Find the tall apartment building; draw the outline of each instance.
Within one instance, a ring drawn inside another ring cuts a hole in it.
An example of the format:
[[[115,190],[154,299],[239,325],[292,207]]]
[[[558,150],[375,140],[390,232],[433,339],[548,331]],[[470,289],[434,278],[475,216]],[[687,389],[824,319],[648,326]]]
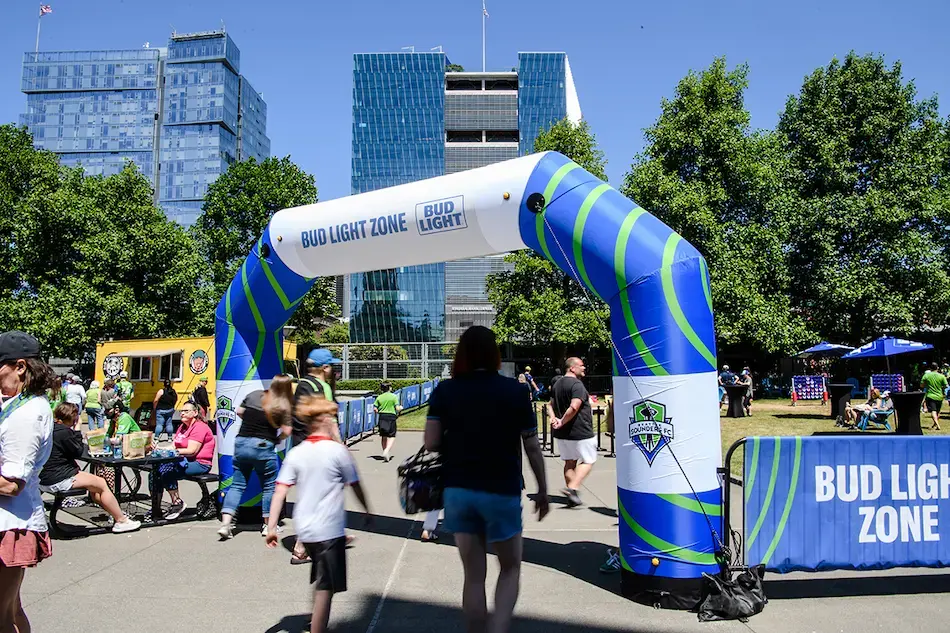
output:
[[[171,35],[167,47],[117,50],[24,53],[21,89],[27,96],[27,110],[19,119],[32,132],[35,147],[57,152],[62,165],[81,166],[89,176],[117,174],[129,160],[152,182],[156,201],[170,218],[188,227],[198,217],[207,188],[231,163],[253,157],[260,161],[270,155],[270,141],[266,134],[266,104],[240,71],[240,51],[224,30]]]
[[[377,53],[354,55],[352,191],[358,193],[470,169],[531,153],[539,131],[566,117],[577,123],[582,117],[566,53],[518,53],[518,68],[505,72],[447,72],[445,53]],[[342,290],[344,314],[350,316],[350,339],[354,342],[399,342],[454,341],[470,325],[491,325],[495,316],[485,288],[486,275],[506,269],[501,255],[420,266],[413,266],[347,276]]]

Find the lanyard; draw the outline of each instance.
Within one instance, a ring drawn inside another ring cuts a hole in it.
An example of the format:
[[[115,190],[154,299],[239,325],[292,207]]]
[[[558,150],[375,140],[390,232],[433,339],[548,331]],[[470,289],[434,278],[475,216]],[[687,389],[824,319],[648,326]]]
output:
[[[37,396],[27,396],[22,393],[17,396],[14,402],[3,408],[0,414],[0,425],[4,422],[18,409]]]
[[[316,443],[320,441],[327,440],[332,440],[332,438],[327,436],[321,435],[311,435],[306,438],[305,442],[306,441],[312,443]]]

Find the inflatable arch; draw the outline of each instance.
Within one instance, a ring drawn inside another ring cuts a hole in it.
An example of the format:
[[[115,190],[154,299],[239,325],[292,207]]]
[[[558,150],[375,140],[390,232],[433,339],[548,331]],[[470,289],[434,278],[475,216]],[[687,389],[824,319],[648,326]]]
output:
[[[718,573],[715,551],[722,524],[720,483],[717,473],[721,458],[715,343],[708,271],[700,253],[660,221],[559,153],[531,155],[477,169],[278,212],[252,250],[216,309],[217,412],[222,489],[229,485],[236,424],[235,408],[247,392],[264,387],[282,368],[282,328],[317,277],[445,261],[531,248],[546,257],[610,306],[617,452],[619,529],[623,594],[636,600],[672,608],[691,608],[699,596],[702,572]],[[259,503],[259,486],[246,492],[247,504]]]

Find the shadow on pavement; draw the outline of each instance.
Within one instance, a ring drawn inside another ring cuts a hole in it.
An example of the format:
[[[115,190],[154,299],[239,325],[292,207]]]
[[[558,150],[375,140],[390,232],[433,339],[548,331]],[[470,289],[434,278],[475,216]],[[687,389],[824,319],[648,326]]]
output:
[[[379,614],[374,630],[378,633],[431,633],[449,631],[465,631],[462,609],[408,600],[388,598]],[[647,633],[648,629],[634,626],[619,628],[595,626],[588,624],[573,624],[554,620],[530,617],[520,617],[516,615],[510,630],[523,633]],[[343,622],[333,620],[332,629],[339,633],[364,633],[375,616],[380,595],[367,595],[360,612],[356,617]],[[310,614],[295,614],[286,616],[263,633],[303,633],[309,630]]]
[[[843,597],[927,594],[950,592],[950,574],[935,575],[883,576],[834,578],[817,578],[765,580],[765,593],[769,599],[790,599],[836,597]]]
[[[556,570],[612,593],[619,595],[620,574],[604,574],[599,571],[599,566],[605,559],[608,546],[602,543],[589,541],[577,541],[564,544],[523,537],[523,561]],[[367,532],[399,538],[420,539],[422,521],[405,518],[382,516],[374,516],[373,524],[367,527],[364,513],[347,511],[347,529],[356,532]],[[451,534],[442,533],[441,538],[432,545],[454,547],[454,540]],[[292,534],[281,538],[282,547],[290,553],[293,549],[295,538]],[[462,571],[460,562],[456,572],[461,575]]]
[[[821,420],[832,420],[829,414],[804,413],[800,414],[794,413],[779,413],[774,415],[774,417],[784,419]]]

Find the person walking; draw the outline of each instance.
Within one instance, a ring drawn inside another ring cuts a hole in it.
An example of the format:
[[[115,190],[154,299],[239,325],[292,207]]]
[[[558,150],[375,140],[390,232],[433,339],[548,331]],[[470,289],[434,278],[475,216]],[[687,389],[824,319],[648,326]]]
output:
[[[276,490],[268,510],[269,519],[266,525],[266,546],[271,549],[278,547],[278,523],[289,489],[296,486],[297,494],[293,512],[294,525],[298,536],[313,562],[310,578],[314,593],[310,633],[322,633],[327,630],[332,600],[335,594],[347,591],[344,488],[350,486],[365,511],[367,525],[372,522],[371,510],[360,483],[356,465],[345,446],[330,437],[330,428],[337,425],[337,404],[312,394],[301,400],[295,410],[299,420],[310,425],[310,433],[304,442],[289,451],[278,476]]]
[[[207,420],[210,410],[210,404],[209,395],[207,391],[208,377],[202,375],[199,379],[199,384],[192,394],[192,400],[197,404],[200,415],[203,420]]]
[[[725,400],[726,394],[725,386],[730,386],[735,384],[736,378],[735,374],[730,369],[729,365],[723,365],[722,370],[718,376],[719,396],[719,405],[722,406]]]
[[[115,386],[118,397],[123,401],[126,410],[131,410],[132,402],[134,395],[134,386],[128,379],[128,373],[124,370],[120,372],[119,379]]]
[[[391,390],[391,383],[383,382],[380,386],[382,393],[375,399],[374,410],[378,416],[378,426],[383,454],[383,460],[388,463],[392,458],[390,453],[396,437],[398,412],[401,408],[398,397]]]
[[[77,376],[73,374],[68,374],[68,383],[65,389],[64,401],[76,405],[80,411],[84,411],[87,394],[81,383],[81,379]]]
[[[579,496],[580,488],[597,460],[597,442],[593,428],[592,413],[589,394],[581,379],[586,376],[586,368],[581,358],[571,357],[566,360],[565,374],[556,384],[551,400],[546,405],[553,437],[559,440],[560,457],[564,464],[564,476],[566,487],[562,492],[567,498],[567,507],[575,507],[583,504]]]
[[[335,373],[334,366],[343,362],[337,358],[329,350],[322,348],[316,348],[309,353],[306,362],[307,373],[298,382],[294,398],[295,407],[305,397],[315,395],[321,396],[330,401],[335,401]],[[292,446],[296,446],[303,442],[309,434],[309,427],[307,423],[299,420],[295,414],[293,421]],[[331,437],[336,441],[343,442],[338,427],[330,429]]]
[[[930,413],[933,423],[931,430],[940,430],[939,417],[945,392],[948,386],[948,381],[946,377],[939,372],[939,368],[936,362],[933,362],[921,378],[920,387],[925,390],[925,403],[926,411]]]
[[[445,527],[455,535],[464,575],[463,610],[470,632],[490,631],[501,633],[508,630],[519,591],[522,553],[522,472],[521,455],[523,446],[538,487],[534,508],[541,520],[548,514],[549,506],[544,466],[531,402],[518,382],[500,375],[501,357],[494,333],[486,327],[472,326],[463,333],[457,344],[451,378],[440,382],[431,394],[424,435],[425,449],[442,454],[443,468]],[[495,610],[490,629],[485,590],[488,545],[498,557],[500,568],[495,594]]]
[[[261,483],[262,491],[262,510],[264,522],[261,531],[261,536],[266,536],[267,521],[278,473],[276,443],[292,434],[293,391],[291,379],[283,374],[274,377],[268,389],[253,391],[246,396],[236,412],[242,423],[234,444],[233,467],[233,481],[225,496],[222,506],[222,524],[217,533],[221,540],[227,540],[233,537],[232,521],[247,485],[247,480],[252,471],[256,473]]]
[[[115,387],[115,380],[109,378],[104,381],[100,398],[104,413],[112,408],[111,405],[113,400],[118,399],[118,396]]]
[[[85,448],[82,435],[76,428],[79,424],[79,410],[74,404],[64,402],[57,406],[53,413],[55,422],[52,437],[51,454],[40,474],[39,483],[42,491],[53,494],[70,490],[79,489],[87,490],[93,502],[105,510],[113,519],[112,533],[124,533],[139,530],[140,522],[131,519],[121,511],[117,500],[104,478],[80,469],[75,460],[83,455]]]
[[[178,398],[178,393],[172,388],[170,379],[165,379],[163,383],[163,387],[157,392],[153,400],[153,409],[156,422],[154,434],[156,441],[166,441],[171,438],[174,433],[173,421]]]
[[[94,380],[90,383],[90,387],[86,394],[86,402],[85,407],[87,418],[87,426],[88,430],[93,430],[103,428],[104,424],[104,414],[102,400],[102,390],[98,381]]]
[[[35,566],[53,553],[44,506],[39,487],[39,474],[50,456],[52,445],[53,419],[46,390],[55,396],[61,390],[61,383],[49,365],[42,360],[39,342],[31,335],[18,331],[8,331],[0,335],[0,394],[4,398],[0,415],[0,625],[7,631],[29,632],[31,628],[21,603],[20,592],[26,568]]]
[[[753,400],[753,378],[749,367],[744,367],[738,379],[737,384],[747,387],[742,403],[746,416],[751,416],[751,408]]]

